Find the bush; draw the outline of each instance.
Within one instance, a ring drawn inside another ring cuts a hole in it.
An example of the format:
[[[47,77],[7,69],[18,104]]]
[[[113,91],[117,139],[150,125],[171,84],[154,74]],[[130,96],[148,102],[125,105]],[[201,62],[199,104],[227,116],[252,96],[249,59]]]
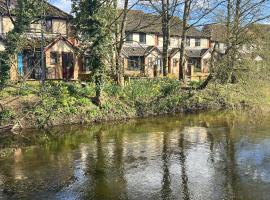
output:
[[[14,111],[13,111],[9,109],[5,109],[1,111],[0,114],[0,125],[2,125],[6,123],[10,123],[15,119],[15,115]]]

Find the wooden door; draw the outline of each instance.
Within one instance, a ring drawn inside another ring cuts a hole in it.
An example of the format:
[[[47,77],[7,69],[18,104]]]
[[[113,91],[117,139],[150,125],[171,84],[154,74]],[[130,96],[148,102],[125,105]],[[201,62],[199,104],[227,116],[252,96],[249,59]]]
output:
[[[63,52],[62,55],[62,69],[63,79],[68,80],[73,79],[74,75],[74,62],[73,53],[67,53]]]

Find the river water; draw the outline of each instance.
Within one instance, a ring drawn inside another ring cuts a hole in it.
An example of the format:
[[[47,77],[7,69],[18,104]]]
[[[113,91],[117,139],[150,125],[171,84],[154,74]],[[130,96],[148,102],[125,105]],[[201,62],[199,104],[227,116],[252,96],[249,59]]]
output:
[[[132,120],[128,122],[115,124],[109,123],[87,127],[76,126],[66,127],[59,127],[46,131],[31,130],[19,135],[1,135],[0,140],[0,199],[61,199],[65,200],[82,199],[112,200],[123,199],[139,200],[180,199],[187,200],[191,199],[214,200],[219,199],[270,200],[270,117],[249,116],[243,113],[202,113],[200,114],[167,116],[144,119]]]

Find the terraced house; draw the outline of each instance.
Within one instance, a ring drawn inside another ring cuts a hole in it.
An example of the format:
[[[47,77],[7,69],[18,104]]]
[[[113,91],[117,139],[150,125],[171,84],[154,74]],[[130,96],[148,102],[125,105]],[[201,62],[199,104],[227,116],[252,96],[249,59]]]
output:
[[[34,20],[30,27],[28,32],[26,33],[28,41],[22,52],[15,56],[15,59],[11,67],[10,76],[11,80],[15,80],[22,76],[28,79],[40,79],[41,75],[41,49],[44,49],[45,58],[46,74],[46,79],[65,79],[69,80],[78,78],[79,66],[79,59],[76,54],[75,40],[71,37],[70,30],[70,21],[72,17],[71,15],[44,1],[45,5],[45,15],[41,18]],[[13,29],[13,24],[8,13],[8,9],[14,9],[17,4],[16,0],[12,0],[8,1],[4,0],[0,0],[0,51],[5,51],[5,37],[8,32]],[[42,40],[42,36],[41,32],[44,32],[43,43]]]
[[[73,38],[71,28],[71,15],[50,4],[46,3],[45,15],[41,18],[34,20],[27,33],[28,42],[21,53],[15,55],[15,59],[11,67],[10,76],[11,80],[17,80],[21,77],[32,80],[39,80],[42,74],[41,59],[41,50],[44,49],[44,60],[46,68],[46,79],[77,80],[89,75],[91,71],[83,64],[88,60],[79,57],[76,52],[78,51],[78,42]],[[148,14],[138,10],[130,10],[127,17],[125,42],[122,54],[124,58],[125,74],[128,76],[141,76],[154,77],[162,74],[162,28],[161,17],[157,15]],[[210,37],[202,32],[194,28],[190,28],[187,35],[186,52],[185,51],[186,64],[185,69],[187,77],[193,79],[206,77],[208,74],[208,64],[211,54],[211,47]],[[168,72],[177,78],[179,74],[179,66],[181,35],[182,30],[180,18],[173,17],[171,21],[171,34],[168,58]],[[16,8],[16,0],[9,0],[10,5],[6,5],[7,0],[0,0],[0,51],[5,51],[5,37],[8,32],[13,29],[13,24],[8,13],[7,8]],[[45,33],[42,41],[42,32]]]
[[[148,14],[138,10],[130,10],[127,17],[126,34],[126,39],[123,50],[123,56],[125,59],[125,73],[130,76],[148,76],[150,77],[157,76],[162,73],[162,48],[163,42],[161,17],[157,15]],[[211,45],[209,36],[194,28],[190,28],[187,35],[186,50],[185,54],[186,60],[186,64],[185,68],[186,74],[189,78],[204,77],[208,75],[208,63],[211,55],[210,50]],[[180,54],[179,52],[180,48],[182,28],[180,19],[174,16],[171,21],[171,34],[168,61],[168,72],[177,78],[179,74],[179,62]]]

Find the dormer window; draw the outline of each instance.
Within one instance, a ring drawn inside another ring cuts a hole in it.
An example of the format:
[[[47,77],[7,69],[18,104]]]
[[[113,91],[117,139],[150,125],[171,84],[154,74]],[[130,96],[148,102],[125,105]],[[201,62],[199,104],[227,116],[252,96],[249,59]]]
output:
[[[133,41],[133,33],[126,33],[126,42],[128,43],[132,43]]]
[[[139,39],[140,43],[146,44],[146,34],[144,33],[139,33]]]

